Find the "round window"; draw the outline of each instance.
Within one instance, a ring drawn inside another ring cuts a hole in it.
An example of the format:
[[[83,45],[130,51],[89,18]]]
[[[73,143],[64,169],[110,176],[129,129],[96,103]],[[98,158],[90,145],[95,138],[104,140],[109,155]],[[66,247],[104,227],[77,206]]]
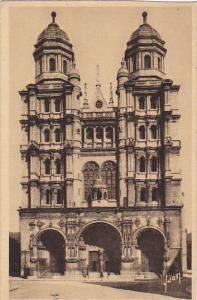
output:
[[[97,100],[96,102],[96,106],[97,108],[101,108],[103,106],[103,102],[101,100]]]

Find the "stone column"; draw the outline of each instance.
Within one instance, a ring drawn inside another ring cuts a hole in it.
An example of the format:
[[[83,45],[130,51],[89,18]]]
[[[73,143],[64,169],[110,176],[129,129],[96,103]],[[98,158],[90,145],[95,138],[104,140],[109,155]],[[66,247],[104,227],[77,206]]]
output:
[[[65,254],[66,252],[65,261],[65,271],[66,271],[65,275],[70,276],[77,275],[81,273],[78,270],[78,245],[76,239],[76,224],[77,226],[76,219],[74,218],[69,220],[68,220],[66,225],[67,237],[67,242],[66,249]]]
[[[146,202],[147,200],[147,205],[151,205],[152,200],[151,193],[151,188],[150,184],[147,184],[146,189],[147,187],[147,197]]]
[[[131,276],[133,268],[133,253],[131,237],[132,235],[132,227],[133,223],[131,219],[127,219],[129,220],[123,220],[122,225],[123,244],[123,247],[121,261],[121,275],[126,276]]]
[[[93,130],[93,140],[92,141],[93,147],[96,147],[96,138],[97,140],[96,135],[96,127],[94,127]]]

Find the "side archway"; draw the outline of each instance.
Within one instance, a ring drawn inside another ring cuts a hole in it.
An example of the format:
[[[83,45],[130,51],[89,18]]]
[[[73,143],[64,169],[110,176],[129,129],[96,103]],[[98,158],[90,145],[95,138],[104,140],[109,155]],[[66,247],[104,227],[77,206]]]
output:
[[[48,273],[51,274],[59,274],[63,275],[64,274],[65,264],[65,250],[66,240],[64,235],[61,231],[57,229],[50,228],[48,229],[44,229],[38,232],[35,238],[36,243],[37,247],[37,254],[38,266],[40,275]]]
[[[166,241],[164,233],[160,230],[158,228],[149,226],[150,227],[143,227],[138,229],[134,232],[132,240],[136,248],[138,260],[139,267],[142,272],[152,272],[157,274],[161,274],[163,273],[164,265],[164,257],[165,247]]]

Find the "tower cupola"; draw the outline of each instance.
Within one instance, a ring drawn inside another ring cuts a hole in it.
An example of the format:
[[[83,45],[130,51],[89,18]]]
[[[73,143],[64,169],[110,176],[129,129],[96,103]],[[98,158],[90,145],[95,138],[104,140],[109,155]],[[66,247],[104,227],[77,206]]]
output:
[[[141,24],[137,30],[133,32],[127,44],[127,48],[125,52],[125,59],[129,73],[130,79],[139,78],[154,77],[163,79],[165,77],[164,68],[164,59],[166,52],[164,45],[165,43],[162,39],[160,35],[151,25],[147,23],[147,11],[142,13],[143,20],[143,24]]]
[[[48,27],[41,32],[34,47],[36,48],[33,54],[35,60],[36,76],[36,83],[42,83],[46,81],[48,82],[53,81],[68,81],[68,73],[70,72],[71,66],[74,60],[74,55],[72,45],[69,40],[68,35],[62,30],[61,30],[56,22],[56,12],[51,13],[52,18],[52,22],[48,26]]]

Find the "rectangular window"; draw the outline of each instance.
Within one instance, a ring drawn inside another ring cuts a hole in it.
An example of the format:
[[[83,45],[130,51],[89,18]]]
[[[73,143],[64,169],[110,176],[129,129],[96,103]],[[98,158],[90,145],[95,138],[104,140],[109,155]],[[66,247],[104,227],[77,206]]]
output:
[[[55,99],[55,112],[60,112],[61,110],[61,100],[59,97]]]
[[[50,110],[50,99],[49,98],[45,98],[44,101],[44,110],[45,112],[49,112]]]

